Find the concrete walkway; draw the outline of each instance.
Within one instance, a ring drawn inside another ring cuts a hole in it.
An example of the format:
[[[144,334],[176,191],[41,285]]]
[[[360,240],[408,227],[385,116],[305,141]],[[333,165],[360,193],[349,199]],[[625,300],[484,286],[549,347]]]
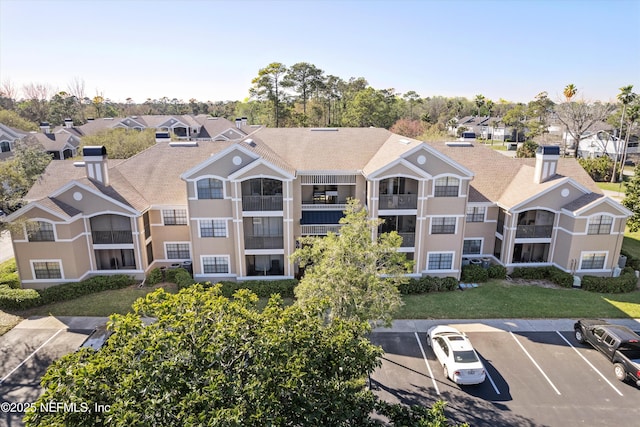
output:
[[[5,261],[14,257],[14,253],[9,231],[8,230],[4,230],[0,232],[0,263]]]
[[[457,328],[462,332],[483,331],[495,331],[500,330],[508,332],[532,332],[555,331],[573,331],[573,326],[577,319],[482,319],[478,320],[468,319],[432,319],[428,320],[395,320],[390,328],[379,327],[373,330],[377,333],[385,332],[396,333],[404,332],[407,333],[419,332],[417,333],[426,333],[429,328],[436,325],[450,325]],[[640,331],[640,319],[628,319],[606,319],[609,323],[623,325],[628,327],[635,331]]]

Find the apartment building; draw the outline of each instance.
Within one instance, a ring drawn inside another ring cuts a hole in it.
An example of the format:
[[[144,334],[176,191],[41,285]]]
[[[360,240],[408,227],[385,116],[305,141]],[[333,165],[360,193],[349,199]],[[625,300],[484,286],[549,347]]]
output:
[[[611,275],[616,271],[628,210],[604,195],[574,159],[560,158],[558,147],[542,147],[534,159],[512,159],[483,146],[465,142],[422,142],[376,128],[285,128],[245,127],[235,138],[220,141],[190,139],[160,143],[126,160],[110,160],[104,147],[85,147],[82,162],[54,161],[27,195],[28,203],[7,218],[21,226],[13,227],[12,237],[20,277],[25,287],[41,288],[64,282],[81,280],[92,275],[123,273],[141,278],[154,267],[190,265],[197,280],[287,278],[296,277],[296,266],[289,261],[300,236],[323,235],[340,229],[339,221],[348,198],[356,198],[366,205],[370,216],[385,219],[377,232],[397,231],[403,238],[401,250],[416,263],[412,275],[459,276],[463,264],[480,258],[509,267],[551,265],[576,274]]]

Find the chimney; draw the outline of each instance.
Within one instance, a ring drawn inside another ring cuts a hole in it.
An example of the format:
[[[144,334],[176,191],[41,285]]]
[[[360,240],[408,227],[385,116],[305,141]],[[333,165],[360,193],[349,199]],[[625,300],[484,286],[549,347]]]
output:
[[[246,126],[247,124],[247,117],[242,117],[241,120],[242,126]]]
[[[242,125],[242,119],[240,118],[236,118],[235,123],[237,128],[240,128]]]
[[[109,186],[109,180],[107,164],[107,152],[105,146],[85,146],[83,149],[83,158],[88,178],[97,181],[106,186]]]
[[[48,122],[41,122],[40,124],[40,128],[44,134],[46,134],[50,133],[50,126]]]
[[[64,123],[65,127],[68,128],[73,128],[73,120],[70,118],[65,118]]]
[[[550,179],[556,174],[557,164],[560,154],[560,150],[559,146],[539,146],[536,152],[536,159],[534,177],[534,182],[537,184],[542,183]]]

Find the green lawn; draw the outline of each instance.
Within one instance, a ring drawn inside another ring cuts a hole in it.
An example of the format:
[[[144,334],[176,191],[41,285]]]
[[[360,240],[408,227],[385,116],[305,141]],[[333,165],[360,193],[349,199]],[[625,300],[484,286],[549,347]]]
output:
[[[627,228],[625,231],[622,247],[623,250],[628,253],[635,258],[640,259],[640,232],[631,233]]]
[[[622,318],[631,317],[640,319],[640,290],[627,294],[601,294],[588,292],[577,289],[565,289],[547,288],[536,286],[518,285],[504,281],[491,281],[474,288],[451,292],[404,296],[405,305],[398,314],[396,318],[416,319],[443,318],[447,319],[490,318],[566,318],[589,317]]]
[[[623,197],[625,192],[626,191],[624,182],[620,183],[600,182],[596,182],[596,184],[600,189],[610,191],[620,192]]]

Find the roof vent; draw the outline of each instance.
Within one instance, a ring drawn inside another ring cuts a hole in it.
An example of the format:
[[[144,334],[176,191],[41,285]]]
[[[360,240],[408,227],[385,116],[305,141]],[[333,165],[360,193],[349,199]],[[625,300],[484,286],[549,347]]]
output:
[[[207,117],[207,120],[218,120],[218,117]]]
[[[399,139],[398,142],[402,144],[407,145],[411,143],[411,141],[403,138],[404,139]]]
[[[198,146],[198,145],[197,141],[173,141],[168,144],[171,147],[193,147]]]
[[[255,141],[252,139],[249,138],[244,141],[244,142],[251,146],[251,147],[255,147],[256,145]]]
[[[456,141],[452,142],[446,142],[445,144],[449,147],[473,147],[473,144],[470,142],[459,141]]]
[[[310,131],[338,131],[338,128],[310,128]]]

